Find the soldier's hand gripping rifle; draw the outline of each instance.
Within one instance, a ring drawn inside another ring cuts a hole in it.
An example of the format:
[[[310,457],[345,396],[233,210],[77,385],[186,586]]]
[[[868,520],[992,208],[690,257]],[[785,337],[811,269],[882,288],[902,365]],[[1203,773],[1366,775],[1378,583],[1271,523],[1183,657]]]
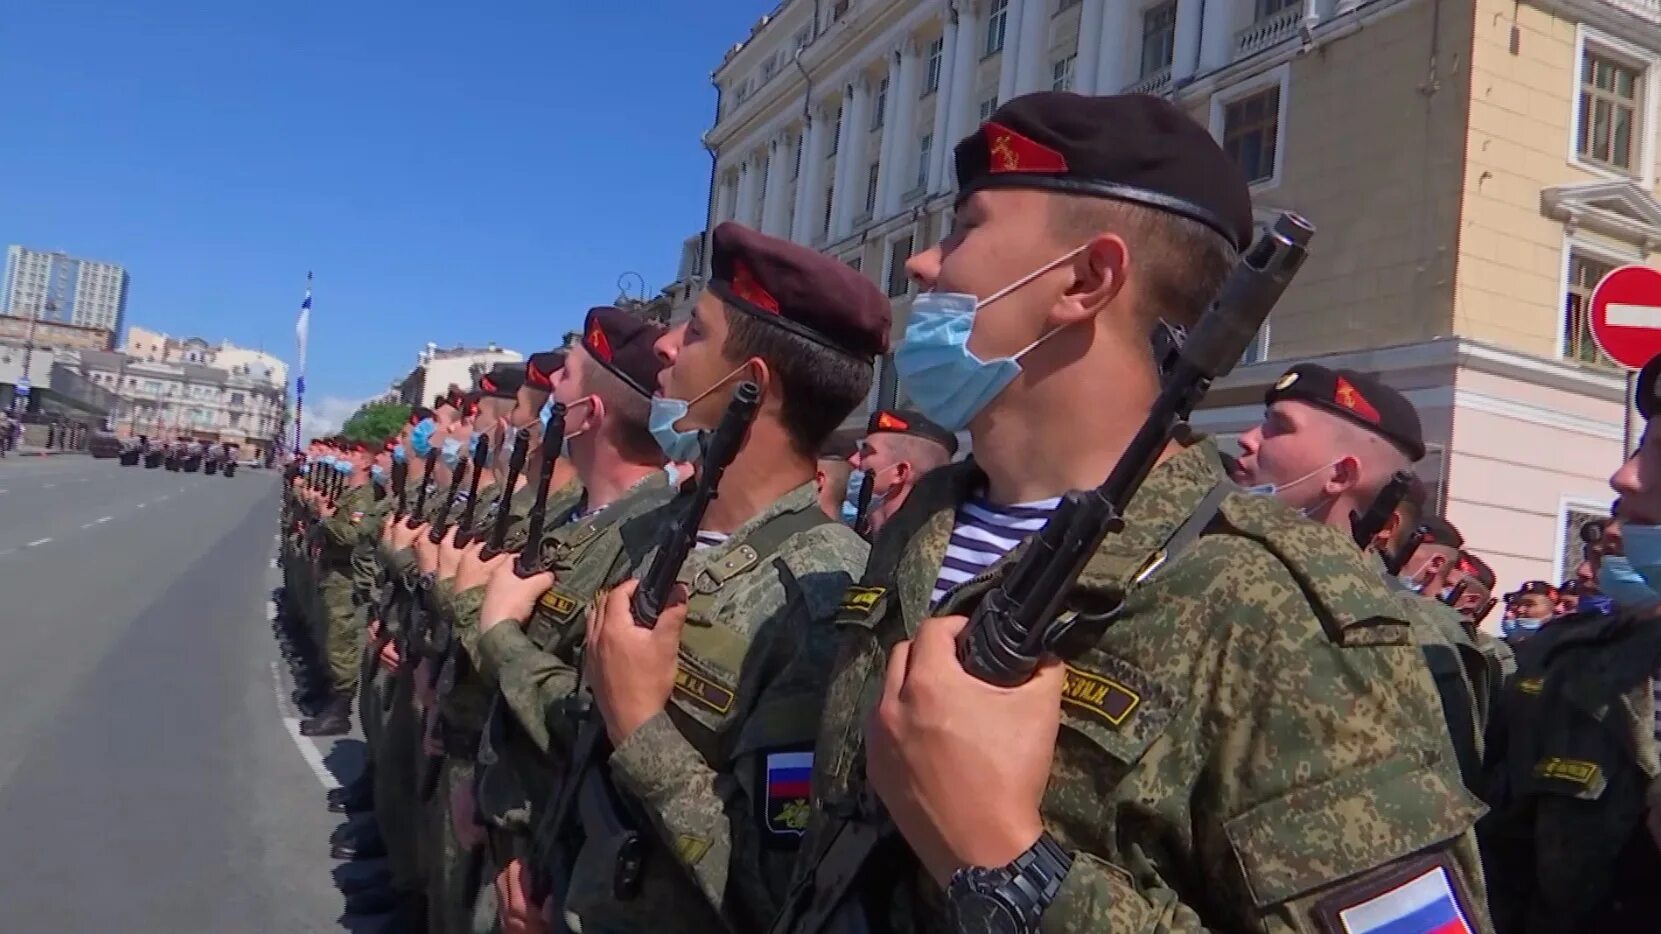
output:
[[[555,893],[563,905],[575,853],[581,844],[575,818],[580,808],[583,826],[604,839],[595,841],[614,861],[613,887],[616,897],[627,900],[638,892],[644,855],[638,820],[631,816],[602,771],[609,751],[603,720],[594,706],[592,694],[580,686],[567,701],[567,711],[577,729],[570,766],[560,786],[551,815],[556,854],[548,885],[538,888]],[[679,517],[661,529],[655,554],[642,575],[629,607],[636,626],[654,628],[669,600],[681,568],[696,543],[696,535],[711,502],[716,498],[721,478],[739,450],[759,408],[760,390],[756,383],[745,381],[736,386],[723,418],[711,436],[700,459],[696,485]]]
[[[471,531],[476,511],[480,481],[490,453],[490,444],[487,436],[481,435],[475,445],[472,458],[474,469],[462,514],[455,523],[456,533],[454,544],[457,549],[464,548],[471,543],[472,537]]]
[[[1352,534],[1357,547],[1366,550],[1389,523],[1396,510],[1408,493],[1413,481],[1413,475],[1406,470],[1399,470],[1394,473],[1369,506],[1365,514],[1351,511]]]
[[[1107,535],[1123,530],[1123,512],[1170,442],[1175,428],[1189,417],[1214,380],[1228,374],[1240,360],[1306,256],[1313,228],[1299,216],[1283,212],[1266,232],[1248,248],[1223,285],[1219,295],[1187,338],[1147,417],[1103,484],[1095,489],[1069,492],[998,587],[986,595],[973,612],[959,653],[966,670],[983,681],[1006,687],[1027,682],[1045,653],[1069,660],[1095,643],[1123,607],[1122,596],[1082,612],[1063,612],[1074,583]]]
[[[439,449],[434,445],[429,450],[424,460],[424,472],[413,511],[409,514],[406,520],[406,529],[415,530],[425,519],[426,502],[434,483],[433,474],[439,454]]]
[[[391,476],[393,485],[397,492],[394,513],[394,521],[402,520],[407,513],[408,507],[408,464],[406,460],[397,460],[393,463]]]
[[[452,469],[452,478],[444,500],[442,508],[428,533],[428,541],[433,544],[439,544],[449,529],[449,517],[455,507],[462,483],[468,473],[471,465],[468,456],[462,455]],[[477,484],[477,472],[473,471],[472,489],[476,492]]]

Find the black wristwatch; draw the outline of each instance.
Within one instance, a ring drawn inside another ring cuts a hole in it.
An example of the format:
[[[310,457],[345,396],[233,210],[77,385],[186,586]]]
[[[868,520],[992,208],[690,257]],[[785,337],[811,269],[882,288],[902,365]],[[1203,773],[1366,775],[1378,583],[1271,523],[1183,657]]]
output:
[[[1072,863],[1072,858],[1046,830],[1037,841],[1010,864],[1001,868],[968,867],[955,872],[947,888],[947,904],[953,930],[967,934],[1032,934],[1038,930],[1042,914],[1055,897]]]

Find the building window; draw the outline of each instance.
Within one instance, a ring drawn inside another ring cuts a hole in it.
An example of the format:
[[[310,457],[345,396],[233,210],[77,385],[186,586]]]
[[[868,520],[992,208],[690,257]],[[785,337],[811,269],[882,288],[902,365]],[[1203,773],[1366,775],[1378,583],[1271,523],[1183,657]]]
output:
[[[1563,581],[1573,576],[1585,556],[1585,546],[1581,539],[1581,531],[1584,526],[1607,519],[1610,508],[1588,502],[1563,502],[1560,506],[1560,530],[1558,564],[1554,571],[1553,581]]]
[[[940,84],[943,59],[943,36],[935,39],[929,44],[925,77],[922,96],[926,96],[937,91]]]
[[[794,149],[791,179],[793,181],[797,180],[800,175],[801,166],[805,144],[805,135],[798,135],[792,142]]]
[[[1173,60],[1176,25],[1176,0],[1167,0],[1143,11],[1139,78],[1145,78],[1170,68]]]
[[[849,267],[856,271],[862,271],[862,257],[856,254],[848,259],[846,262]]]
[[[1052,91],[1070,91],[1073,87],[1077,55],[1073,54],[1055,62],[1052,67]]]
[[[825,195],[822,228],[824,235],[828,237],[831,231],[831,224],[832,212],[834,204],[834,184],[826,187]]]
[[[794,45],[795,50],[799,52],[807,47],[811,40],[811,26],[805,26],[795,34]]]
[[[1280,88],[1276,85],[1223,105],[1223,148],[1236,162],[1251,183],[1271,181],[1275,175],[1277,138],[1279,126]]]
[[[913,237],[909,234],[889,242],[889,264],[887,274],[887,296],[898,297],[909,293],[910,280],[905,267],[913,251]]]
[[[998,103],[997,95],[994,95],[981,101],[979,105],[979,121],[984,124],[997,109]]]
[[[839,140],[842,125],[843,111],[840,107],[836,113],[833,123],[829,147],[828,148],[827,158],[834,158],[838,152]]]
[[[874,162],[869,166],[865,200],[865,213],[870,214],[874,213],[879,185],[880,177],[880,162]]]
[[[1592,335],[1590,324],[1590,302],[1592,293],[1599,281],[1616,268],[1614,264],[1596,259],[1571,248],[1565,292],[1564,335],[1564,358],[1587,365],[1607,369],[1618,369],[1615,363],[1602,353]]]
[[[1292,7],[1302,5],[1303,0],[1255,0],[1255,15],[1254,22],[1263,20]]]
[[[1000,52],[1004,45],[1008,14],[1008,0],[992,0],[988,18],[984,49],[984,54],[988,56]]]
[[[832,6],[831,13],[831,23],[839,21],[848,13],[850,6],[850,0],[839,0]]]
[[[875,106],[871,117],[870,130],[880,129],[883,125],[889,87],[889,79],[885,76],[879,83],[875,101]]]
[[[1582,160],[1630,174],[1639,158],[1640,122],[1644,69],[1590,48],[1583,48],[1578,113],[1577,153]]]
[[[933,138],[931,133],[921,135],[917,167],[916,188],[921,189],[927,185]]]

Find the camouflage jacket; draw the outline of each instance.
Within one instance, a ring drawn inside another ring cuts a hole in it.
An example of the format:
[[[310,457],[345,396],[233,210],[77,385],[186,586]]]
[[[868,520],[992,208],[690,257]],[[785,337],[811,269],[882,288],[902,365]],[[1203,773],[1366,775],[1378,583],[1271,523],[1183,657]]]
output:
[[[1402,617],[1410,624],[1413,639],[1425,656],[1438,692],[1458,690],[1462,698],[1444,697],[1439,703],[1450,732],[1460,728],[1479,760],[1483,752],[1485,730],[1499,686],[1497,663],[1491,668],[1459,613],[1437,600],[1409,589],[1398,577],[1388,574],[1381,558],[1375,553],[1368,553],[1369,561],[1400,604]]]
[[[390,496],[384,495],[377,499],[371,484],[362,520],[357,523],[358,537],[353,546],[350,560],[354,586],[367,595],[373,589],[380,578],[380,564],[377,553],[382,519],[392,510],[394,503]]]
[[[480,673],[477,663],[478,618],[485,590],[482,585],[457,595],[447,581],[442,588],[446,598],[437,607],[451,627],[455,669],[453,687],[440,698],[439,709],[447,725],[471,733],[482,730],[495,685]],[[509,498],[508,507],[512,518],[506,538],[508,553],[515,553],[526,538],[524,526],[534,498],[533,484],[527,484]],[[550,492],[546,502],[547,516],[561,517],[569,513],[581,499],[584,490],[579,482],[573,480],[561,488]],[[490,519],[486,518],[484,528],[488,529]],[[494,515],[494,505],[489,514]]]
[[[507,623],[492,628],[477,641],[479,665],[498,687],[485,727],[478,774],[478,806],[487,823],[498,829],[527,835],[531,829],[533,809],[552,795],[562,761],[550,756],[549,724],[566,722],[556,711],[558,702],[574,690],[578,681],[575,652],[586,630],[587,609],[597,593],[618,583],[652,542],[652,525],[631,526],[632,534],[624,536],[624,528],[634,519],[662,507],[674,494],[661,470],[618,500],[584,518],[572,513],[570,521],[545,533],[541,547],[544,566],[557,575],[555,586],[540,600],[525,628]],[[559,746],[568,748],[573,739],[567,730]]]
[[[359,486],[350,488],[337,499],[334,514],[321,522],[326,546],[325,550],[331,564],[346,565],[366,528],[373,527],[365,518],[374,505],[371,484],[365,483]]]
[[[797,487],[738,529],[724,543],[692,552],[678,576],[690,593],[674,688],[667,709],[645,723],[612,752],[609,763],[615,784],[650,811],[664,844],[647,860],[640,896],[623,902],[612,895],[613,863],[599,829],[585,826],[588,840],[576,857],[566,904],[586,921],[607,929],[708,931],[711,905],[739,930],[759,930],[774,915],[785,890],[806,815],[807,798],[769,792],[769,766],[810,758],[833,648],[828,620],[867,555],[868,547],[851,529],[820,514],[816,486],[812,481]],[[764,555],[748,544],[779,522],[802,527]],[[639,522],[662,523],[669,517],[647,514]],[[685,499],[676,499],[663,510],[680,510]]]
[[[1075,861],[1041,920],[1044,931],[1338,931],[1335,912],[1371,901],[1408,878],[1452,885],[1476,930],[1487,930],[1483,885],[1471,828],[1482,811],[1450,763],[1435,692],[1400,607],[1342,532],[1298,517],[1273,498],[1229,493],[1203,536],[1170,556],[1163,546],[1225,476],[1214,444],[1201,440],[1155,468],[1127,511],[1125,530],[1105,540],[1074,588],[1070,604],[1099,607],[1124,592],[1123,610],[1093,648],[1068,663],[1052,775],[1040,809],[1045,825]],[[968,613],[1024,550],[1024,546],[930,607],[931,594],[959,505],[986,482],[971,460],[930,473],[879,535],[865,579],[836,616],[842,642],[816,753],[813,814],[797,879],[809,880],[847,819],[879,821],[863,776],[862,724],[881,692],[888,652],[927,616]],[[887,904],[890,917],[871,919],[873,929],[942,930],[942,893],[894,836],[888,837],[884,872],[866,875],[871,903]]]

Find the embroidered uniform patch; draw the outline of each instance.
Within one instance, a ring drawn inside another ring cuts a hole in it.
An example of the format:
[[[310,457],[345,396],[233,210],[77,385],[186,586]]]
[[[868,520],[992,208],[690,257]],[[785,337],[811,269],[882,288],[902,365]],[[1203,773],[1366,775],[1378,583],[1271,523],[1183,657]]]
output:
[[[1549,757],[1538,762],[1535,768],[1535,774],[1542,778],[1565,781],[1589,787],[1598,779],[1600,769],[1597,763],[1581,760],[1566,759],[1558,757]]]
[[[1118,681],[1099,675],[1082,671],[1069,666],[1065,669],[1065,676],[1062,703],[1103,720],[1114,727],[1122,725],[1141,703],[1140,696]]]
[[[556,589],[550,589],[539,598],[538,602],[539,606],[559,620],[563,621],[568,619],[574,615],[582,605],[577,599]]]
[[[882,587],[850,587],[845,593],[840,609],[848,611],[861,612],[868,612],[887,590]]]
[[[777,837],[796,842],[805,831],[809,817],[812,772],[814,755],[811,751],[774,752],[766,755],[764,764],[763,821],[765,829]]]
[[[731,710],[735,698],[732,691],[716,683],[681,663],[677,665],[673,690],[718,714],[724,715]]]
[[[1367,891],[1361,901],[1336,907],[1328,920],[1333,934],[1470,934],[1473,930],[1445,863],[1437,859],[1421,871],[1391,880],[1389,886],[1381,890],[1375,887]]]

